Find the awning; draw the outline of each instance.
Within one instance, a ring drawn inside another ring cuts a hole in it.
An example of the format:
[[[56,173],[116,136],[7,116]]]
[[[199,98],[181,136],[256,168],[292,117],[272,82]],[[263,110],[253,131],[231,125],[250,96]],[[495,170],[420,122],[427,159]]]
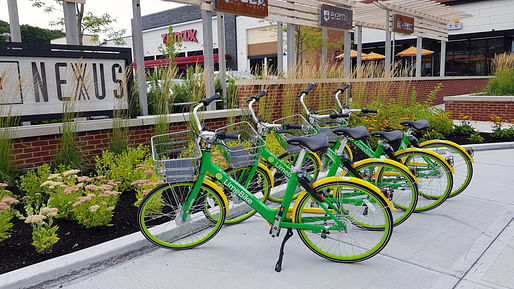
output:
[[[350,52],[350,57],[352,58],[356,58],[358,54],[358,52],[357,51],[352,49]],[[341,54],[336,57],[337,58],[344,58],[344,53]],[[363,57],[367,54],[363,53],[362,52],[362,57]]]
[[[186,67],[191,65],[202,64],[204,63],[204,56],[202,55],[197,55],[199,56],[180,57],[176,57],[175,60],[176,64],[181,68]],[[147,60],[144,62],[145,66],[145,68],[149,68],[161,66],[167,66],[168,64],[168,59],[158,59],[154,60]],[[218,54],[214,54],[213,57],[215,63],[219,62],[219,58]],[[229,58],[229,54],[225,54],[225,59]],[[135,68],[136,67],[136,63],[134,62],[133,64]]]

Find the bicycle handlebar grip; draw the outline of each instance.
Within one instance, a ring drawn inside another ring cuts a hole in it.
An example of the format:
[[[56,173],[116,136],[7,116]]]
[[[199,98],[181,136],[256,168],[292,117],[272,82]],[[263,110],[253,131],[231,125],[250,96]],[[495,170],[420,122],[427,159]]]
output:
[[[246,102],[250,102],[253,98],[254,99],[258,102],[259,101],[261,97],[265,96],[268,93],[266,92],[268,91],[264,90],[262,91],[258,94],[252,96],[246,100]]]
[[[332,115],[331,113],[329,117],[332,119],[334,119],[348,117],[350,116],[349,113],[333,113]]]
[[[309,94],[309,93],[312,89],[316,87],[316,83],[311,83],[311,85],[306,89],[299,93],[297,97],[299,97],[303,95],[304,94]]]
[[[284,130],[297,129],[303,129],[303,126],[299,124],[286,123],[282,125]]]
[[[365,109],[361,109],[361,112],[364,113],[378,113],[378,110],[372,110],[364,108]]]
[[[227,139],[240,140],[240,135],[237,133],[227,133],[227,132],[223,130],[216,132],[216,138],[221,139]]]
[[[350,83],[347,83],[346,85],[335,90],[334,93],[336,93],[340,91],[343,92],[347,89],[351,87]]]
[[[204,99],[200,101],[204,106],[208,106],[211,102],[220,98],[221,98],[221,95],[218,93],[216,93],[216,94],[210,97]]]

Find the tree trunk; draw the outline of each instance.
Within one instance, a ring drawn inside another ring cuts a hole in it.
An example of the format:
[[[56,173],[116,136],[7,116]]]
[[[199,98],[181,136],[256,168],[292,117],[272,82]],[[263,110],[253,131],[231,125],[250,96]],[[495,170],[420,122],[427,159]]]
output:
[[[77,7],[77,23],[79,35],[79,45],[83,45],[83,37],[84,31],[82,26],[82,22],[84,13],[84,5],[86,4],[79,4],[75,7]]]

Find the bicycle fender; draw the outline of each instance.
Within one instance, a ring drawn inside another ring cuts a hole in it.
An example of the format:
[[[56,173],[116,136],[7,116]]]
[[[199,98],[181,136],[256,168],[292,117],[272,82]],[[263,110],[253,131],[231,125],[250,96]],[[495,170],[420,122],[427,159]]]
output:
[[[407,153],[419,151],[424,152],[435,157],[441,161],[451,169],[449,170],[453,173],[451,174],[455,174],[455,172],[452,166],[450,166],[446,160],[440,155],[432,151],[427,149],[415,148],[409,148],[401,150],[395,152],[395,156],[397,156],[400,154],[407,152]]]
[[[356,167],[363,165],[364,165],[375,162],[384,163],[389,164],[389,165],[398,167],[409,174],[409,176],[413,178],[418,185],[420,184],[419,180],[418,179],[406,166],[401,163],[394,161],[390,159],[386,159],[368,158],[370,159],[365,159],[354,163],[353,166]]]
[[[314,152],[309,151],[308,153],[312,155],[313,155],[317,162],[319,168],[321,168],[322,164],[321,166],[321,160],[318,154]]]
[[[258,167],[262,169],[268,176],[271,182],[271,187],[274,187],[274,178],[271,172],[267,166],[259,162],[258,165]]]
[[[222,198],[228,213],[229,209],[228,199],[225,194],[223,190],[217,185],[213,182],[207,179],[204,179],[202,183],[210,187],[220,194],[220,195]]]
[[[454,142],[446,140],[428,140],[430,141],[426,141],[419,144],[420,148],[424,148],[423,147],[428,145],[440,143],[444,143],[456,148],[463,153],[470,159],[472,163],[475,163],[474,160],[464,148],[458,144]]]

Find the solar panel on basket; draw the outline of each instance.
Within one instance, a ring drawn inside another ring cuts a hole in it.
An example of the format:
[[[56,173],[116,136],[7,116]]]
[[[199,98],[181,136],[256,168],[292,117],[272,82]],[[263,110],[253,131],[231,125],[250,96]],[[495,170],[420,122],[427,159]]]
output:
[[[315,132],[313,128],[305,118],[300,114],[295,114],[290,116],[278,119],[273,121],[274,124],[282,124],[280,125],[289,124],[295,124],[304,126],[302,129],[288,129],[286,133],[275,133],[275,137],[284,150],[291,154],[297,153],[302,149],[296,145],[292,145],[287,143],[287,138],[293,136],[309,136],[315,134]]]
[[[239,136],[239,140],[229,140],[227,139],[222,142],[222,154],[227,161],[234,168],[248,167],[253,165],[259,158],[258,149],[265,145],[261,137],[248,122],[240,122],[232,124],[217,129],[216,132],[223,130],[228,133],[237,133]]]
[[[158,135],[151,137],[152,154],[157,173],[162,180],[168,183],[188,181],[192,181],[195,177],[199,162],[201,157],[201,153],[198,145],[195,141],[195,138],[191,131],[180,131],[178,132]]]

